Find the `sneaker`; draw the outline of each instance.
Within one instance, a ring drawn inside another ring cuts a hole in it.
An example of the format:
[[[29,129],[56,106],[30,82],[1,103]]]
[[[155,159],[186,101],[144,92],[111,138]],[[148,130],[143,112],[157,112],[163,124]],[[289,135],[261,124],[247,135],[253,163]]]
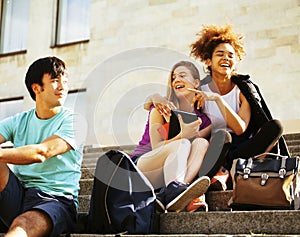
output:
[[[227,190],[227,184],[226,184],[229,177],[229,172],[226,168],[222,167],[221,167],[217,173],[212,177],[211,181],[211,185],[209,189],[212,191],[223,191]]]
[[[156,195],[156,208],[157,210],[162,212],[166,210],[165,206],[183,192],[187,189],[188,185],[177,181],[173,181],[166,187],[161,188],[160,192]]]
[[[222,165],[224,165],[230,146],[231,146],[232,138],[230,133],[226,131],[220,130],[213,135],[211,139],[210,144],[207,151],[202,164],[198,173],[198,177],[207,176],[211,178],[216,174]]]
[[[157,195],[156,193],[156,204],[155,206],[157,211],[162,212],[164,212],[166,210],[165,207],[165,191],[166,187],[163,187]]]
[[[182,187],[177,188],[180,190],[176,191],[177,194],[174,199],[167,199],[168,196],[166,194],[166,199],[167,203],[166,207],[167,211],[179,212],[183,210],[192,200],[200,196],[206,192],[209,187],[210,183],[210,178],[206,176],[202,176],[204,177],[199,178],[188,186],[186,185],[184,183]],[[185,190],[181,191],[185,188],[183,186],[186,186],[187,186]],[[168,188],[168,186],[166,190],[167,192]]]
[[[165,206],[183,192],[187,189],[188,185],[189,184],[184,184],[180,182],[176,181],[173,181],[166,187],[161,188],[160,192],[156,195],[156,206],[157,210],[161,211],[165,211],[166,210]]]
[[[203,211],[208,212],[208,205],[205,200],[205,194],[204,194],[199,197],[195,199],[194,199],[190,202],[186,208],[187,213],[188,212]]]

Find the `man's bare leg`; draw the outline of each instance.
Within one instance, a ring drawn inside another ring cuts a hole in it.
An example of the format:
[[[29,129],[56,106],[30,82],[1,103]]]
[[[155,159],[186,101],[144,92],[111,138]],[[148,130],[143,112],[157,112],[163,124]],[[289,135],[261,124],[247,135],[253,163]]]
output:
[[[1,163],[0,161],[0,192],[2,192],[6,186],[8,182],[9,176],[9,169],[6,163]]]
[[[48,237],[51,232],[52,228],[52,222],[50,218],[47,214],[42,211],[36,210],[32,210],[24,213],[15,218],[10,227],[5,237]]]
[[[13,237],[11,236],[18,237],[47,237],[51,233],[52,227],[52,222],[49,216],[45,213],[41,211],[37,210],[33,210],[24,213],[15,218],[10,227],[5,237]],[[9,176],[9,167],[4,163],[0,163],[0,193],[4,190],[8,182]]]

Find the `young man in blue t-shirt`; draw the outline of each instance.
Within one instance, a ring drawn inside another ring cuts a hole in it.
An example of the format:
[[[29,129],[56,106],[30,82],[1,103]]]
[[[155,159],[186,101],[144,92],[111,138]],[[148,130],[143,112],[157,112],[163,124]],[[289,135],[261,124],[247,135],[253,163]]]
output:
[[[35,108],[8,118],[0,122],[0,144],[7,141],[11,141],[15,147],[0,150],[0,226],[5,227],[6,236],[57,236],[62,233],[67,233],[71,231],[76,221],[77,212],[80,171],[82,159],[83,133],[77,122],[79,118],[69,110],[63,107],[68,91],[68,73],[64,62],[56,57],[47,57],[36,60],[29,68],[26,74],[25,81],[28,90],[32,98],[36,103]]]

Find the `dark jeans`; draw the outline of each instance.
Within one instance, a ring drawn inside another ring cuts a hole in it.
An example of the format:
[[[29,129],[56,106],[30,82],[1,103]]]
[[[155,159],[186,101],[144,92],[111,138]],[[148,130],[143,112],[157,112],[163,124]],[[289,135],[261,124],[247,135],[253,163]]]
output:
[[[277,120],[270,120],[262,126],[260,130],[253,137],[246,139],[241,136],[238,136],[232,133],[232,141],[227,158],[227,166],[226,168],[230,170],[232,165],[232,160],[239,158],[248,158],[252,156],[258,155],[267,151],[267,149],[271,146],[276,143],[282,134],[283,130],[281,123]],[[274,146],[271,151],[277,154],[278,150],[277,146]]]
[[[8,228],[1,220],[0,218],[0,233],[6,233],[8,229]]]
[[[50,237],[58,236],[62,233],[69,233],[75,225],[77,217],[76,207],[74,203],[73,198],[69,197],[61,196],[56,196],[48,194],[36,188],[24,188],[21,183],[15,175],[10,171],[8,184],[2,192],[0,192],[0,232],[7,232],[8,227],[10,226],[14,218],[27,211],[35,209],[42,211],[48,214],[52,221],[53,226],[52,231]]]
[[[205,155],[203,162],[199,171],[198,174],[199,177],[203,176],[207,176],[211,178],[215,175],[222,165],[226,162],[226,158],[230,147],[231,145],[229,140],[231,140],[230,135],[229,133],[224,130],[220,130],[215,133],[213,133],[211,137],[209,146]]]
[[[199,177],[205,175],[211,178],[217,173],[221,166],[223,166],[228,170],[230,170],[232,165],[233,160],[237,158],[248,158],[252,156],[258,155],[265,152],[272,144],[276,143],[282,134],[283,128],[278,120],[270,120],[262,126],[255,136],[250,138],[245,134],[238,136],[233,133],[230,134],[232,139],[231,143],[227,142],[226,135],[227,132],[220,130],[212,135],[209,146],[202,164],[198,174]],[[277,146],[275,146],[271,152],[278,153]]]

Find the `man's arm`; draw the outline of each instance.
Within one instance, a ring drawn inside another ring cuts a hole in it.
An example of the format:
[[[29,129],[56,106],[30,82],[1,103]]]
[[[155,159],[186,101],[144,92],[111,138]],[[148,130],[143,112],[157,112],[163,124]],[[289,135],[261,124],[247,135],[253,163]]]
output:
[[[2,143],[6,142],[6,140],[0,133],[0,144],[2,144]]]
[[[40,163],[52,157],[66,152],[70,150],[71,146],[64,140],[58,136],[54,135],[42,141],[40,144],[35,144],[14,148],[0,149],[0,162],[12,164],[23,165],[27,164]],[[0,141],[4,140],[5,141],[4,137],[0,135]]]

